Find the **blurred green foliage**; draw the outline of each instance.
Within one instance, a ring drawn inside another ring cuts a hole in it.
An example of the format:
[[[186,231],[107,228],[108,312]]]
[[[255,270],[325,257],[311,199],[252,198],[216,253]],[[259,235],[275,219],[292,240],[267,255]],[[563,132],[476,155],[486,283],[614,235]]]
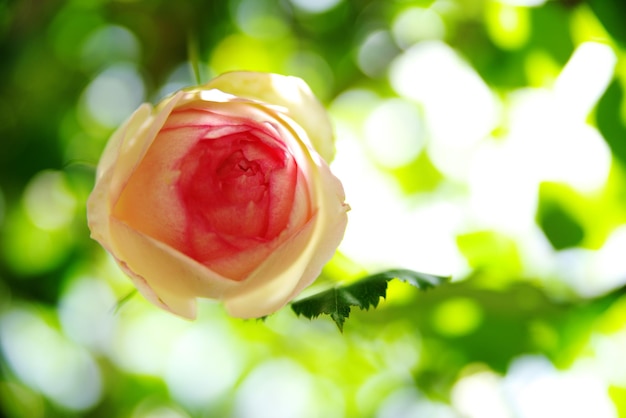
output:
[[[621,357],[626,347],[625,249],[626,195],[626,6],[623,0],[210,0],[0,0],[0,415],[16,418],[61,417],[514,417],[573,416],[626,417],[626,372]],[[99,155],[111,132],[143,101],[153,102],[177,89],[234,69],[271,71],[303,77],[330,111],[337,127],[337,173],[344,176],[352,213],[345,248],[326,268],[319,286],[388,268],[442,269],[433,274],[454,274],[454,282],[425,293],[392,282],[377,310],[353,312],[341,335],[329,319],[304,320],[286,309],[262,321],[232,320],[213,302],[203,303],[199,320],[191,324],[160,312],[136,296],[114,312],[116,303],[131,291],[131,285],[89,235],[84,212]]]

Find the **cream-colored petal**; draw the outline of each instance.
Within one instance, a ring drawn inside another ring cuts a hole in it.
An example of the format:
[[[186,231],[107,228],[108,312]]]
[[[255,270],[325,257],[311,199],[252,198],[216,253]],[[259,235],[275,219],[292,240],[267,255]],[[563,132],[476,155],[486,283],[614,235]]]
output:
[[[148,301],[160,308],[187,319],[195,319],[197,303],[195,297],[180,297],[167,292],[160,289],[156,290],[150,286],[146,279],[136,274],[127,267],[126,263],[116,259],[119,266],[128,276],[136,288],[144,297]],[[163,297],[159,296],[160,293]]]
[[[98,164],[94,188],[87,201],[87,212],[88,224],[91,231],[91,237],[101,243],[105,249],[110,250],[109,217],[111,209],[111,185],[114,173],[114,169],[118,159],[122,145],[127,138],[134,136],[140,128],[150,122],[152,106],[143,103],[111,137],[107,143]]]
[[[302,127],[307,133],[315,149],[329,164],[334,156],[334,144],[332,127],[327,113],[323,106],[314,95],[307,84],[300,78],[269,73],[249,72],[230,72],[222,75],[208,82],[203,88],[212,89],[217,89],[236,96],[260,101],[272,105],[283,106],[286,110],[286,114]]]
[[[112,168],[114,172],[109,189],[111,205],[114,205],[132,173],[143,158],[173,109],[183,96],[183,92],[179,92],[159,105],[158,111],[152,116],[150,120],[145,122],[137,132],[133,136],[126,135],[120,145],[116,162]]]
[[[314,234],[317,218],[313,217],[299,232],[284,243],[267,258],[258,270],[253,273],[245,282],[240,282],[240,286],[224,298],[224,305],[231,316],[243,318],[256,318],[268,315],[276,311],[286,304],[298,283],[298,279],[306,269],[310,256],[306,250]]]
[[[182,316],[189,317],[189,310],[183,310],[184,301],[201,297],[219,299],[232,288],[235,283],[221,276],[192,259],[162,243],[146,235],[140,233],[112,217],[111,222],[112,252],[123,266],[132,273],[133,278],[141,277],[146,281],[147,285],[171,311]],[[149,294],[144,288],[144,295]]]
[[[91,238],[97,241],[109,252],[111,252],[111,242],[109,226],[110,209],[109,206],[109,185],[114,172],[110,170],[105,172],[97,182],[87,201],[87,219],[89,228],[91,232]]]
[[[343,238],[347,225],[348,218],[346,213],[351,209],[345,202],[345,194],[342,184],[332,173],[327,165],[323,161],[317,181],[318,192],[322,192],[319,201],[319,218],[316,233],[313,239],[317,249],[314,253],[298,284],[287,300],[292,299],[308,286],[316,280],[325,264],[332,258]]]
[[[200,99],[201,91],[196,94],[189,93],[182,98],[177,109],[177,112],[172,116],[172,120],[167,122],[167,126],[178,126],[182,124],[189,124],[190,118],[185,116],[185,112],[201,111],[202,118],[201,124],[205,125],[209,122],[216,127],[223,125],[233,126],[240,125],[248,125],[252,122],[257,123],[262,123],[274,120],[279,112],[275,108],[256,101],[246,99],[242,99],[229,95],[230,101],[222,102],[209,101]],[[195,126],[196,122],[191,124]]]
[[[152,113],[152,107],[148,104],[141,105],[131,116],[112,136],[105,147],[97,168],[96,182],[87,202],[87,216],[92,238],[96,240],[109,252],[115,251],[111,242],[110,225],[110,215],[118,197],[132,172],[143,156],[173,107],[183,94],[178,94],[165,101],[156,117]]]

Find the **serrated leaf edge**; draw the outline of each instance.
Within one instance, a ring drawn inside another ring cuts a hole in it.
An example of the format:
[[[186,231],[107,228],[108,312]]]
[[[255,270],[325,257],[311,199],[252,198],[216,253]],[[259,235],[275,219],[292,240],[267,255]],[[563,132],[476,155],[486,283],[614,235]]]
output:
[[[425,291],[451,281],[451,276],[441,276],[418,272],[407,269],[391,269],[368,276],[344,286],[338,285],[326,290],[303,299],[291,303],[292,310],[299,316],[304,316],[312,320],[324,314],[330,316],[342,333],[345,321],[349,318],[353,305],[363,310],[367,310],[378,307],[381,297],[386,299],[388,287],[387,285],[376,302],[366,302],[363,307],[360,302],[348,289],[352,286],[369,281],[374,282],[380,280],[387,282],[396,279],[413,286],[420,290]],[[334,292],[334,307],[333,312],[326,312],[320,309],[319,312],[308,315],[297,308],[301,303],[313,299],[318,298],[325,293],[330,291]],[[344,290],[344,299],[347,294],[350,298],[346,298],[347,311],[344,317],[339,311],[339,303],[338,298],[340,288]]]

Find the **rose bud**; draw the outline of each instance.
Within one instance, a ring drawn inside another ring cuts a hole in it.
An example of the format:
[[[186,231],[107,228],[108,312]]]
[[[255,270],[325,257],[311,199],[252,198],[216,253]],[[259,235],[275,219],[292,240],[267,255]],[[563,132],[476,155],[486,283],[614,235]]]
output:
[[[202,86],[182,90],[165,99],[155,107],[145,103],[114,133],[106,146],[97,168],[96,183],[87,203],[88,221],[91,234],[115,259],[143,296],[155,305],[186,318],[195,319],[197,297],[221,300],[230,315],[243,318],[261,317],[273,313],[285,305],[316,279],[325,263],[332,257],[344,234],[348,211],[342,185],[329,169],[334,147],[331,126],[324,108],[301,79],[273,74],[248,72],[232,72],[220,76]]]

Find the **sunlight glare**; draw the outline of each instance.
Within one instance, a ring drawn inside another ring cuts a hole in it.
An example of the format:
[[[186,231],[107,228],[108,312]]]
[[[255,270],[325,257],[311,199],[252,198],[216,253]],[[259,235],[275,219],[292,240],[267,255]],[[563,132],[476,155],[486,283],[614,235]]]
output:
[[[477,144],[497,126],[500,111],[498,101],[485,83],[470,65],[451,47],[440,41],[426,41],[414,45],[392,62],[390,70],[390,81],[395,91],[403,97],[410,99],[423,106],[427,128],[431,139],[427,144],[427,148],[434,164],[448,176],[462,181],[465,177],[471,153]]]
[[[443,403],[432,401],[421,395],[413,388],[402,388],[391,393],[383,402],[375,418],[422,418],[426,417],[431,418],[458,418],[454,410],[449,406]]]
[[[91,118],[103,125],[109,127],[116,127],[129,117],[132,113],[144,100],[145,92],[142,77],[134,66],[130,64],[116,64],[107,68],[92,80],[84,92],[84,105]]]
[[[36,313],[26,309],[13,309],[0,316],[0,347],[10,367],[22,381],[64,407],[73,410],[85,410],[96,404],[102,396],[103,384],[100,370],[96,362],[88,351],[71,343],[61,334],[50,326]]]
[[[423,148],[424,138],[422,119],[416,107],[412,104],[401,99],[389,99],[380,103],[371,113],[365,123],[365,143],[373,160],[387,168],[396,168],[408,164],[416,158]]]
[[[612,78],[617,59],[615,52],[609,45],[595,42],[586,42],[577,47],[558,77],[554,85],[554,93],[557,101],[556,105],[563,113],[573,120],[584,120],[606,89]]]
[[[513,418],[515,417],[507,403],[501,385],[501,377],[495,373],[491,371],[484,370],[461,378],[454,386],[452,390],[452,403],[465,418]]]
[[[521,173],[530,181],[540,182],[544,181],[563,182],[582,192],[591,192],[603,187],[608,177],[611,161],[611,154],[607,144],[595,128],[587,124],[584,117],[572,114],[564,107],[558,95],[549,90],[540,89],[519,90],[510,96],[510,123],[507,144],[510,156],[518,161],[517,164],[526,167]]]
[[[240,0],[234,12],[235,20],[237,24],[244,33],[258,39],[279,39],[288,35],[289,29],[285,21],[280,15],[278,7],[275,1],[259,0]]]
[[[388,67],[389,63],[397,54],[398,50],[390,33],[385,30],[376,30],[367,35],[359,47],[357,57],[358,64],[361,71],[370,77],[375,78],[384,74]]]
[[[199,323],[188,330],[177,339],[168,360],[165,375],[165,381],[173,397],[185,405],[193,409],[205,407],[215,402],[230,391],[239,377],[246,363],[244,353],[238,348],[242,342],[234,339],[224,327],[207,323]]]
[[[398,266],[434,274],[451,275],[460,275],[467,271],[467,265],[456,244],[455,237],[463,219],[461,207],[455,204],[447,197],[442,197],[441,201],[429,199],[422,204],[416,205],[409,204],[402,196],[401,192],[391,178],[382,174],[365,155],[362,147],[347,136],[342,136],[342,140],[337,142],[337,155],[332,170],[342,179],[350,205],[354,208],[350,213],[350,220],[340,251],[359,262],[366,268],[378,269],[383,266],[390,267]],[[382,251],[380,245],[372,245],[372,243],[385,243]]]
[[[492,0],[495,2],[500,2],[500,3],[512,6],[533,7],[537,7],[542,5],[548,0]]]
[[[84,42],[81,49],[81,58],[82,64],[85,68],[94,69],[99,69],[114,62],[138,62],[141,57],[141,44],[137,37],[127,27],[116,25],[105,25],[94,30]]]
[[[300,9],[309,13],[318,14],[326,12],[340,4],[343,0],[290,0],[294,5]]]
[[[59,315],[61,324],[65,334],[78,343],[82,344],[99,353],[109,353],[113,343],[113,335],[118,317],[113,311],[116,304],[116,299],[110,287],[104,281],[91,277],[81,277],[72,281],[64,292],[59,303]]]
[[[313,398],[314,390],[314,383],[311,375],[298,364],[291,360],[283,359],[275,359],[261,364],[250,373],[240,386],[235,398],[235,415],[239,418],[289,418],[293,417],[308,418],[318,416],[316,399]]]
[[[114,344],[111,358],[119,367],[131,373],[162,377],[164,373],[168,358],[170,357],[174,344],[185,328],[189,327],[189,323],[168,313],[154,310],[150,310],[134,315],[126,316],[115,330],[117,334],[113,337]],[[137,301],[133,303],[141,303]]]
[[[75,209],[77,204],[76,199],[69,188],[64,173],[59,171],[45,170],[36,174],[30,181],[25,189],[23,199],[25,210],[33,224],[44,230],[54,230],[68,227],[70,222],[74,219]]]
[[[418,7],[411,7],[401,12],[394,20],[392,24],[392,32],[395,42],[402,48],[407,48],[420,41],[431,39],[443,39],[446,34],[446,27],[440,15],[435,10]]]
[[[598,334],[593,336],[591,340],[591,345],[594,352],[594,356],[593,360],[599,370],[599,374],[609,382],[609,384],[622,387],[626,387],[626,364],[623,360],[626,349],[626,329],[621,329],[608,335]]]
[[[525,356],[514,360],[504,380],[504,390],[516,412],[515,416],[522,418],[552,418],[557,417],[580,418],[617,418],[617,414],[609,396],[606,382],[588,370],[572,368],[566,371],[559,371],[547,360],[541,357]]]
[[[531,166],[529,161],[520,159],[507,145],[500,142],[490,141],[480,145],[471,162],[467,180],[470,188],[469,199],[473,217],[479,228],[495,229],[510,233],[521,233],[534,225],[534,220],[537,201],[537,184],[532,175],[528,175]]]
[[[623,261],[623,252],[626,247],[626,226],[621,226],[612,232],[602,247],[598,250],[590,250],[577,248],[561,251],[555,255],[557,274],[580,295],[586,298],[593,298],[624,285],[626,281],[626,266]]]

